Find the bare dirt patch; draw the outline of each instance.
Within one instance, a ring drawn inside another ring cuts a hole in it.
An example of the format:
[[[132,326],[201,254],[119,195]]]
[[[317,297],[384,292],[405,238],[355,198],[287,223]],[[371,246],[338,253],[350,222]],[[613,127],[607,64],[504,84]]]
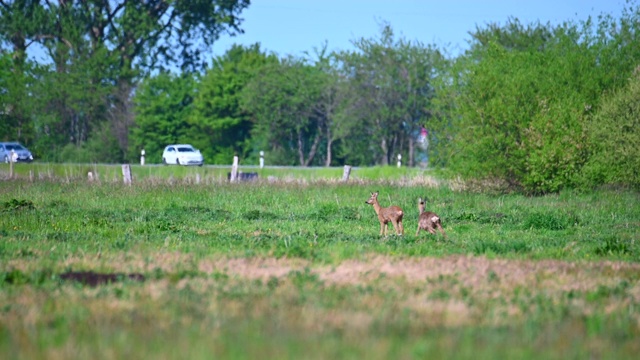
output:
[[[126,280],[139,282],[143,282],[145,278],[144,274],[134,273],[125,274],[119,273],[99,273],[91,271],[81,271],[75,272],[71,270],[60,275],[60,278],[67,281],[72,281],[94,287],[100,285],[113,283]]]
[[[309,271],[328,283],[351,285],[383,277],[392,278],[401,278],[405,281],[411,283],[446,277],[454,277],[463,284],[472,287],[486,281],[494,281],[506,286],[529,285],[533,280],[537,283],[554,284],[566,290],[574,289],[599,283],[606,279],[613,282],[619,277],[625,277],[628,272],[640,274],[640,264],[620,262],[572,262],[552,260],[543,260],[537,261],[525,260],[488,259],[483,257],[463,256],[455,256],[443,258],[396,258],[381,256],[372,256],[363,260],[347,260],[335,265],[314,265],[306,260],[266,258],[206,259],[199,261],[198,270],[206,273],[221,272],[233,276],[252,279],[268,279],[272,277],[283,277],[294,271]]]

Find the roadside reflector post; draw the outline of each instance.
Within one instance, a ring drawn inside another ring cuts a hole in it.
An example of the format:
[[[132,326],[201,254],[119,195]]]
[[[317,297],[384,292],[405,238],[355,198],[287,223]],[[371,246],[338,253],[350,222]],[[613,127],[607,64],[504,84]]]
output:
[[[14,174],[14,166],[15,160],[14,156],[16,155],[15,151],[12,149],[10,153],[9,164],[10,169],[9,170],[9,177],[10,179],[13,178]]]
[[[233,158],[233,162],[231,172],[230,177],[229,179],[231,183],[236,182],[237,177],[238,173],[238,156],[234,156]]]

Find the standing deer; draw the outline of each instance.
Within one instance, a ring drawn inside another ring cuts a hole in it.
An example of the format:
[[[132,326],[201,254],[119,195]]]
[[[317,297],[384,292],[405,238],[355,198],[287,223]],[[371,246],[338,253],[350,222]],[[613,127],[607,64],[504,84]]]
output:
[[[377,191],[372,193],[370,198],[365,203],[372,205],[378,217],[380,224],[380,235],[386,236],[387,230],[387,225],[390,221],[393,225],[397,235],[404,235],[404,230],[402,222],[403,216],[404,215],[403,211],[400,207],[396,206],[385,207],[381,207],[377,199],[379,192]]]
[[[425,212],[425,202],[420,196],[418,203],[419,214],[420,212],[418,226],[416,233],[416,237],[418,235],[421,229],[427,231],[432,234],[436,234],[436,227],[444,236],[446,239],[446,233],[445,233],[441,224],[441,219],[438,215],[433,212],[429,211]]]

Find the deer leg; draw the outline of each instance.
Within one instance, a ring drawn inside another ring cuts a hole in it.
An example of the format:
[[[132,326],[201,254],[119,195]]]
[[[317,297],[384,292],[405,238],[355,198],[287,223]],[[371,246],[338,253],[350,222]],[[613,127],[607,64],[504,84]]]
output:
[[[404,228],[402,220],[398,221],[398,223],[400,229],[400,235],[404,235]]]
[[[381,222],[380,225],[380,234],[381,236],[384,235],[386,236],[386,224],[383,222]]]
[[[392,223],[395,231],[395,235],[399,235],[399,231],[398,222],[394,220],[392,220]]]
[[[420,225],[418,225],[416,233],[416,236],[418,236],[421,228],[420,229]]]
[[[438,229],[442,234],[445,238],[447,237],[445,232],[444,232],[443,228],[440,223],[437,224],[438,228]]]

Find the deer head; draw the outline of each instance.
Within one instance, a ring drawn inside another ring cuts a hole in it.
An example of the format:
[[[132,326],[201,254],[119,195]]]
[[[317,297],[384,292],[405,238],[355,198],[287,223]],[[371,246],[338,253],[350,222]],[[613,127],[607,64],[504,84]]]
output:
[[[379,193],[377,190],[376,192],[372,192],[370,197],[365,203],[372,205],[376,202],[377,202],[377,198]]]

